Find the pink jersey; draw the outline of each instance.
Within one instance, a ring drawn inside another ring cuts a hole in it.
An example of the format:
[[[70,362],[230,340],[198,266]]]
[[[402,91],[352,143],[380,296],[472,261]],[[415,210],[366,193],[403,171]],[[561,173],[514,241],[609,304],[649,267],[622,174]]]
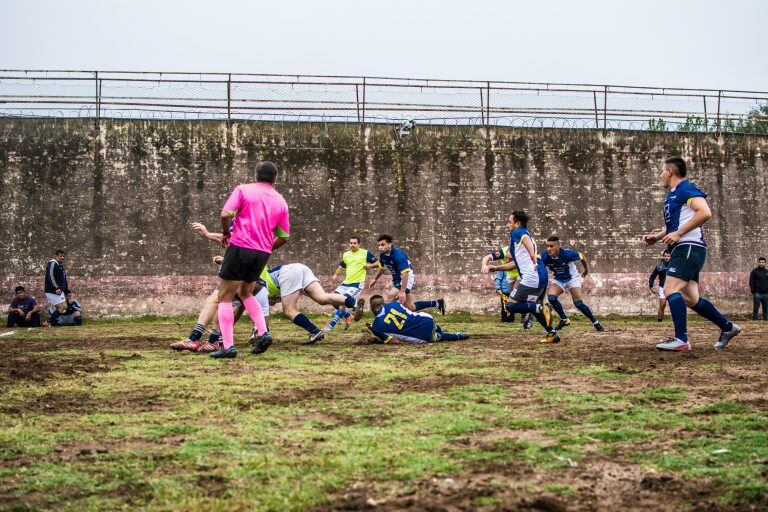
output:
[[[281,194],[277,192],[271,184],[260,182],[243,184],[237,186],[223,207],[224,211],[234,212],[235,216],[230,243],[239,247],[271,253],[275,236],[288,237],[290,232],[289,213],[288,206]]]

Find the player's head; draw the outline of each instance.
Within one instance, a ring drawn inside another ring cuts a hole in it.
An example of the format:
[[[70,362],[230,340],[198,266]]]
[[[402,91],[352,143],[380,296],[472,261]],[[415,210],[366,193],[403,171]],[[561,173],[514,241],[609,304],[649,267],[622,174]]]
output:
[[[766,266],[766,258],[764,257],[759,257],[758,260],[758,267],[763,268]]]
[[[25,296],[25,288],[22,286],[17,286],[15,289],[15,296],[20,299],[23,299]]]
[[[65,259],[66,255],[66,251],[60,249],[55,252],[55,259],[60,263],[62,263]]]
[[[385,234],[381,234],[377,239],[377,245],[380,252],[388,253],[391,249],[393,244],[393,239],[391,235]]]
[[[255,174],[257,182],[263,182],[267,183],[274,184],[278,173],[278,169],[274,163],[268,161],[264,161],[257,164],[255,170]]]
[[[70,291],[68,292],[66,292],[65,297],[68,302],[71,301],[72,297],[72,292]]]
[[[384,306],[385,302],[384,298],[380,295],[375,295],[371,297],[369,302],[371,311],[375,314],[378,314],[378,311]]]
[[[529,218],[528,214],[524,211],[513,211],[510,217],[509,222],[509,226],[511,230],[521,227],[526,228]]]
[[[558,236],[554,235],[547,238],[546,246],[548,252],[552,257],[556,257],[559,253],[561,246],[560,240]]]
[[[360,247],[360,240],[359,236],[350,236],[348,243],[349,250],[353,251],[357,251]]]
[[[687,174],[687,167],[685,161],[680,157],[670,157],[664,160],[664,164],[662,169],[661,178],[662,182],[666,188],[672,188],[672,182],[675,178],[680,179],[684,179]]]
[[[664,262],[669,262],[671,257],[671,252],[668,250],[664,250],[662,254],[662,258]]]

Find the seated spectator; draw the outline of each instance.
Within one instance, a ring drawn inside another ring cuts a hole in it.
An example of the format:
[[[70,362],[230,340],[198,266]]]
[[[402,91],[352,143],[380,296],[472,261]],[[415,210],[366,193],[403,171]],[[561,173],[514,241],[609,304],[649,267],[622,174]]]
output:
[[[66,308],[64,312],[55,319],[51,318],[50,323],[51,326],[78,326],[82,325],[83,317],[82,312],[82,308],[76,300],[72,296],[72,292],[67,292],[65,297],[66,301]]]
[[[39,312],[43,307],[38,305],[33,297],[27,295],[23,286],[17,286],[15,289],[15,297],[11,303],[8,312],[7,327],[40,327],[40,317]]]

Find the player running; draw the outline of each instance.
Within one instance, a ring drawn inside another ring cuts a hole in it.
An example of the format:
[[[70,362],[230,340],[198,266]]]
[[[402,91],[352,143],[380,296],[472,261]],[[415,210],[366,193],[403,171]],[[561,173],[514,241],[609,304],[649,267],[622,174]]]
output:
[[[669,191],[665,200],[663,212],[665,225],[662,229],[655,233],[643,235],[642,240],[645,245],[651,245],[662,240],[670,251],[670,258],[664,287],[674,326],[674,337],[655,346],[658,350],[681,351],[691,351],[691,344],[688,338],[686,305],[703,317],[711,321],[720,328],[721,334],[714,346],[717,350],[725,348],[731,339],[741,332],[740,327],[721,314],[709,301],[699,295],[699,275],[706,258],[707,248],[703,235],[702,225],[710,219],[712,214],[706,200],[706,194],[686,179],[687,168],[684,160],[678,156],[665,159],[660,178],[663,184]]]
[[[547,250],[542,256],[542,261],[547,268],[553,272],[553,281],[549,286],[547,298],[550,304],[561,318],[555,330],[560,330],[572,324],[566,314],[562,305],[558,299],[561,294],[566,291],[570,292],[575,307],[590,320],[597,331],[601,332],[605,329],[594,316],[591,310],[583,301],[581,295],[582,279],[588,275],[589,271],[588,263],[583,254],[577,251],[562,248],[559,237],[552,235],[547,240]],[[576,262],[580,262],[584,269],[580,275],[576,267]]]
[[[382,295],[375,295],[370,298],[370,308],[375,316],[373,324],[365,324],[381,343],[389,343],[395,340],[409,343],[420,344],[432,342],[462,341],[470,338],[469,334],[459,333],[447,333],[442,330],[431,315],[421,312],[415,312],[411,311],[395,300],[386,304]]]
[[[345,296],[350,296],[356,299],[364,289],[366,277],[366,264],[375,264],[377,260],[370,251],[360,248],[360,238],[356,236],[351,236],[348,243],[349,250],[344,252],[337,268],[331,278],[335,284],[341,274],[345,274],[345,278],[339,286],[333,292]],[[353,318],[342,306],[335,310],[334,315],[326,328],[327,332],[331,332],[338,323],[344,320],[344,330],[348,330]],[[357,321],[361,319],[363,311],[362,306],[359,310],[359,316],[353,320]]]
[[[386,269],[392,274],[392,287],[384,292],[388,301],[398,300],[404,305],[413,311],[418,311],[432,307],[436,308],[441,315],[445,315],[445,300],[441,298],[436,300],[414,302],[412,292],[415,285],[415,276],[408,256],[393,244],[393,239],[390,235],[382,234],[377,240],[380,253],[378,262],[366,264],[365,268],[369,270],[378,267],[379,269],[370,286],[371,291]]]
[[[658,323],[663,321],[666,305],[666,297],[664,291],[664,285],[670,258],[670,251],[665,249],[659,262],[654,268],[650,275],[648,285],[652,292],[656,278],[658,278],[658,288],[657,292],[659,301],[657,316]]]
[[[252,320],[259,336],[267,333],[266,322],[260,306],[252,294],[258,277],[266,266],[272,251],[288,242],[290,229],[288,206],[283,197],[273,188],[278,171],[272,162],[262,162],[256,166],[256,182],[238,185],[225,203],[220,216],[222,237],[222,245],[227,247],[219,274],[221,281],[219,293],[218,315],[222,338],[222,348],[210,354],[212,358],[234,358],[237,354],[233,338],[234,312],[232,303],[236,294],[243,298],[243,304]],[[234,217],[234,223],[230,233],[230,224]]]
[[[513,270],[497,271],[494,280],[494,285],[496,292],[500,297],[501,307],[501,322],[515,322],[515,314],[507,311],[506,305],[509,298],[516,288],[519,281],[519,272],[515,267]],[[489,265],[491,261],[500,261],[502,266],[512,260],[508,245],[496,249],[492,252],[484,256],[481,262],[481,273],[487,273]],[[532,325],[532,319],[530,314],[523,315],[524,330],[529,330]]]
[[[514,303],[507,302],[507,311],[522,313],[532,313],[548,333],[541,343],[559,343],[561,339],[551,324],[551,315],[548,307],[541,302],[546,292],[548,280],[547,270],[537,252],[535,243],[531,234],[527,229],[527,225],[529,218],[525,211],[514,211],[509,219],[508,227],[511,231],[510,238],[511,254],[513,261],[497,266],[489,266],[488,270],[492,272],[517,268],[520,275],[520,282],[512,296]]]

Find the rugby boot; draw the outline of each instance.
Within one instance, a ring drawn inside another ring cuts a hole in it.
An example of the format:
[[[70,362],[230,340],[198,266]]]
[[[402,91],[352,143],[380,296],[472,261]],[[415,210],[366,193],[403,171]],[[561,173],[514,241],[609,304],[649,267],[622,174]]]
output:
[[[211,343],[206,341],[197,348],[196,352],[205,353],[209,353],[214,352],[220,350],[221,346],[219,342],[215,342]]]
[[[358,298],[354,307],[353,312],[354,321],[359,321],[363,317],[365,302],[365,298]]]
[[[561,340],[559,336],[556,332],[548,332],[545,338],[540,341],[539,343],[545,344],[543,343],[550,344],[559,343]]]
[[[675,338],[671,338],[666,341],[656,345],[656,350],[671,351],[691,351],[692,347],[689,341],[683,341],[679,339]]]
[[[314,334],[310,334],[307,340],[303,342],[302,341],[302,345],[313,345],[317,343],[323,339],[325,334],[322,330],[320,330]]]
[[[552,316],[549,307],[545,304],[541,304],[540,309],[540,313],[544,316],[546,323],[547,327],[550,327],[552,324]]]
[[[722,331],[719,340],[715,343],[714,347],[719,350],[720,349],[724,349],[728,345],[729,341],[741,332],[741,328],[736,324],[732,322],[732,329],[729,331]]]
[[[251,352],[253,354],[261,354],[267,351],[273,342],[273,336],[268,332],[263,335],[259,337],[255,342],[253,348]]]
[[[600,322],[595,322],[597,323],[593,324],[597,332],[604,332],[605,330],[605,329]]]
[[[200,345],[200,341],[194,341],[188,339],[173,343],[170,346],[171,349],[179,351],[188,350],[193,352],[197,351]]]
[[[555,329],[558,331],[562,329],[571,325],[571,323],[570,319],[566,318],[565,319],[561,318],[558,324]]]
[[[343,330],[346,331],[349,329],[352,324],[354,320],[352,316],[350,315],[351,316],[346,316],[343,321]]]
[[[217,359],[226,358],[236,358],[237,354],[236,346],[233,346],[227,349],[222,347],[221,349],[211,353],[209,357]]]
[[[437,300],[438,307],[437,305],[437,309],[438,311],[441,315],[445,315],[446,311],[446,302],[444,298],[441,298]]]
[[[534,320],[532,315],[529,313],[523,317],[523,329],[526,331],[530,331],[532,328]]]

